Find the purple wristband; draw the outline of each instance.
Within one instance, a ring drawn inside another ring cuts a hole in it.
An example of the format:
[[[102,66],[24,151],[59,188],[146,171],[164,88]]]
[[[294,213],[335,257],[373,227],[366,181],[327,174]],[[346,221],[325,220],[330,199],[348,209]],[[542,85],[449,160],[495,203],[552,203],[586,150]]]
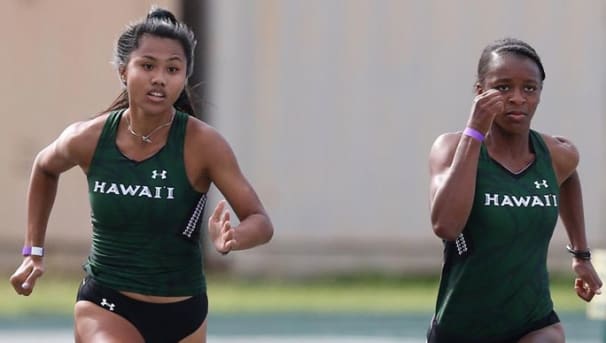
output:
[[[463,134],[470,137],[475,139],[480,142],[482,142],[484,139],[485,138],[483,134],[480,132],[472,128],[468,127],[467,127],[463,130]]]
[[[44,248],[40,247],[33,246],[24,246],[22,249],[22,255],[25,256],[44,256]]]

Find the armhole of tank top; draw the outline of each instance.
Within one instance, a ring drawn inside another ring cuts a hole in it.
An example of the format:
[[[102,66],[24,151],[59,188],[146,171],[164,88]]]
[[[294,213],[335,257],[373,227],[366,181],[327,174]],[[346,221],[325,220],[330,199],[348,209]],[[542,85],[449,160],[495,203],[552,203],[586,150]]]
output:
[[[188,180],[188,184],[192,190],[194,189],[188,176],[186,167],[185,162],[185,146],[187,126],[189,118],[189,115],[185,112],[179,111],[177,110],[175,117],[175,121],[171,127],[171,130],[169,138],[169,148],[171,152],[175,154],[175,156],[180,156],[177,160],[180,164],[180,168],[184,178]]]
[[[553,166],[553,162],[550,151],[540,133],[536,131],[532,130],[530,132],[532,145],[535,151],[535,157],[536,159],[537,150],[540,149],[540,158],[546,165],[550,167],[551,172],[553,180],[557,180],[557,176],[555,170]],[[556,185],[558,193],[560,190],[559,185]]]
[[[175,129],[178,129],[177,136],[180,140],[175,142],[178,153],[182,156],[184,161],[185,142],[187,127],[189,116],[187,113],[179,111],[178,123],[178,127]]]
[[[530,141],[535,154],[535,158],[539,158],[544,160],[552,164],[551,154],[546,144],[542,138],[540,133],[530,129]]]
[[[92,156],[91,163],[89,167],[88,174],[90,174],[91,169],[95,166],[97,161],[98,151],[104,147],[108,144],[108,137],[112,137],[112,132],[114,132],[117,125],[118,124],[114,125],[115,121],[120,118],[122,113],[125,110],[117,110],[110,112],[106,119],[98,141]]]

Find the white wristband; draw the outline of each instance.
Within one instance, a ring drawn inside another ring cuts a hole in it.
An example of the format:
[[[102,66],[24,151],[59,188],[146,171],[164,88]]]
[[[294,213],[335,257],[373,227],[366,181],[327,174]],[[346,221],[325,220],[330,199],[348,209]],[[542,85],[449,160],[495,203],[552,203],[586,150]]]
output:
[[[43,247],[39,247],[33,246],[31,251],[31,255],[36,256],[44,256],[44,249]]]

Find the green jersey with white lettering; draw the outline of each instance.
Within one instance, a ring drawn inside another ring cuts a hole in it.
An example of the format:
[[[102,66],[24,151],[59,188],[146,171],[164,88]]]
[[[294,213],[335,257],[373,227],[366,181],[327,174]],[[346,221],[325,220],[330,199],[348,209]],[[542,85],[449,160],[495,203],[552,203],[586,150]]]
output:
[[[202,247],[199,238],[199,226],[207,195],[193,189],[186,174],[184,159],[184,141],[188,115],[177,111],[170,127],[166,145],[154,155],[142,161],[134,161],[125,156],[118,148],[116,142],[117,129],[124,110],[119,110],[109,114],[101,134],[87,175],[93,232],[91,252],[83,268],[100,284],[118,290],[158,296],[177,296],[196,295],[206,290],[202,262]]]
[[[528,329],[530,324],[546,317],[553,309],[549,288],[546,261],[548,246],[558,218],[559,188],[548,149],[539,133],[530,131],[530,143],[535,155],[535,161],[520,173],[514,174],[495,161],[488,155],[485,145],[481,146],[473,207],[463,232],[455,242],[445,242],[445,256],[434,319],[434,324],[440,333],[464,341],[490,341],[514,336]]]

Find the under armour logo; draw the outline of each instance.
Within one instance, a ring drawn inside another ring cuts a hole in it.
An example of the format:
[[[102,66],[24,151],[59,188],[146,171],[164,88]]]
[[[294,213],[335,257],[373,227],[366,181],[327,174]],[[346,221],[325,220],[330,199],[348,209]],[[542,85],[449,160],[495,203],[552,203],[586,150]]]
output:
[[[541,189],[542,187],[547,188],[549,187],[547,183],[547,180],[544,179],[540,181],[542,182],[536,181],[534,181],[534,182],[536,189]]]
[[[167,177],[167,171],[165,170],[161,170],[163,171],[158,172],[158,170],[153,170],[152,172],[152,176],[150,176],[154,179],[156,179],[158,176],[162,178],[160,179],[166,179]]]
[[[115,304],[113,303],[109,303],[106,298],[103,298],[101,303],[99,304],[103,307],[109,307],[107,308],[111,311],[114,311]]]

